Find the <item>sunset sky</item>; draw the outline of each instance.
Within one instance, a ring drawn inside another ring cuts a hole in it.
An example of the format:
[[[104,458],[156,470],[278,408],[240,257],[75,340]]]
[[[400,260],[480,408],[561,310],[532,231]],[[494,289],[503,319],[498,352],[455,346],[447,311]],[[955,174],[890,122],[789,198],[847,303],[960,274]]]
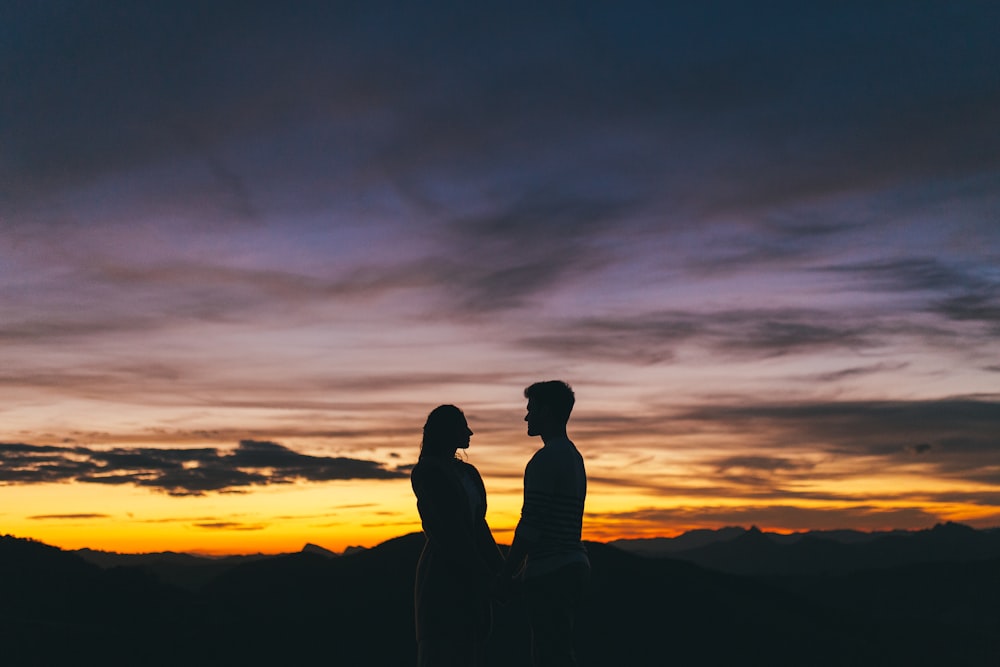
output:
[[[569,432],[586,459],[590,481],[584,538],[601,541],[735,525],[775,530],[924,528],[949,519],[981,527],[1000,526],[1000,3],[994,2],[372,2],[6,2],[0,5],[0,444],[0,531],[68,548],[236,553],[292,551],[309,542],[339,551],[421,529],[408,477],[427,412],[444,402],[463,408],[475,433],[467,458],[484,474],[495,537],[507,544],[520,512],[522,467],[540,443],[525,434],[523,387],[539,379],[564,379],[578,394]]]

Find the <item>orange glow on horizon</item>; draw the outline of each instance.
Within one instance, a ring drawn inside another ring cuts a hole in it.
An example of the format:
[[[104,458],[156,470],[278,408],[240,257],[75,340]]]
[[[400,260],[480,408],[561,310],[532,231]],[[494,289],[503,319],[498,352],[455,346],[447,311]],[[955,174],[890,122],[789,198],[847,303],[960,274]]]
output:
[[[18,495],[32,513],[21,518],[7,511],[4,532],[70,550],[84,548],[123,553],[184,552],[215,556],[261,553],[270,554],[296,552],[309,542],[338,553],[352,546],[372,547],[387,540],[422,530],[408,482],[402,481],[355,483],[345,485],[297,485],[293,488],[265,489],[236,497],[168,498],[144,490],[100,487],[83,507],[80,502],[68,505],[81,491],[70,484],[27,487],[5,487],[5,492]],[[809,503],[782,506],[789,512],[808,512],[809,526],[766,520],[744,521],[713,517],[754,505],[752,499],[729,498],[724,505],[715,501],[652,509],[639,498],[591,495],[582,533],[585,540],[598,542],[655,537],[674,537],[691,530],[755,525],[762,531],[787,534],[813,529],[851,528],[850,522],[837,520],[858,509],[856,505]],[[937,517],[902,526],[892,519],[913,506],[904,502],[886,502],[866,509],[870,516],[858,530],[926,529],[945,519],[982,528],[1000,525],[1000,512],[970,504],[938,504],[925,508]],[[520,512],[520,494],[508,493],[491,496],[488,521],[499,544],[509,544]],[[82,511],[68,514],[56,509],[74,506]],[[110,507],[130,507],[129,511],[106,511]]]

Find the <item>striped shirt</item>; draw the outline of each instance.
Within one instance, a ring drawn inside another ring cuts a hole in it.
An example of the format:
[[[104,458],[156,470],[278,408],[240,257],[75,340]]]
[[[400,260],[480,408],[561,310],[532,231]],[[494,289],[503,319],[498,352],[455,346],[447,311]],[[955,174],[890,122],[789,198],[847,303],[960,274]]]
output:
[[[537,576],[574,563],[588,563],[587,552],[581,540],[581,532],[586,493],[586,474],[582,456],[568,437],[550,441],[537,451],[526,466],[524,478],[524,502],[517,530],[530,544],[524,571],[524,577]]]

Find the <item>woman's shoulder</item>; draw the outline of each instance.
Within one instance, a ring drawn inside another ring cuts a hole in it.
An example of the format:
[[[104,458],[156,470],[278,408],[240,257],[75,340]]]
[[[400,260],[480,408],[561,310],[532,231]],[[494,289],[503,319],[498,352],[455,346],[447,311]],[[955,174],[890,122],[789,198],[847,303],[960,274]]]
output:
[[[415,493],[419,496],[433,489],[438,489],[448,485],[448,472],[441,467],[437,462],[430,459],[421,459],[411,468],[410,477],[411,485]]]
[[[411,469],[411,477],[417,477],[428,474],[433,474],[433,471],[440,469],[439,463],[435,459],[428,457],[418,459]]]
[[[465,473],[474,475],[479,477],[478,469],[473,465],[459,459],[455,459],[454,462],[457,468]]]
[[[461,463],[459,461],[445,458],[428,456],[419,459],[411,470],[411,477],[418,477],[451,475],[455,475],[455,468],[454,463]]]
[[[456,460],[457,465],[456,468],[460,475],[464,476],[467,480],[471,480],[476,485],[480,487],[484,486],[483,480],[477,468],[473,465],[462,461]]]
[[[411,470],[411,478],[440,477],[449,477],[457,481],[463,476],[481,479],[479,472],[475,466],[459,459],[427,457],[418,461]]]

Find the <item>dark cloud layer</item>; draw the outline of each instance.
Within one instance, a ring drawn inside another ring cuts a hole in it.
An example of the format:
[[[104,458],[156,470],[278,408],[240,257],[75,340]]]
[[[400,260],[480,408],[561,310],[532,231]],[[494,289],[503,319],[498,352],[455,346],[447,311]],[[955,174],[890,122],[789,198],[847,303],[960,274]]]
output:
[[[860,401],[719,405],[694,408],[674,417],[680,419],[715,424],[720,428],[749,432],[787,433],[793,437],[781,440],[785,443],[804,442],[828,442],[832,451],[860,454],[907,453],[909,446],[924,442],[954,451],[979,450],[1000,452],[1000,403],[992,400],[969,398],[918,401]]]
[[[70,481],[114,485],[130,484],[150,488],[173,495],[201,495],[207,492],[232,492],[249,487],[305,481],[320,482],[354,479],[391,479],[407,477],[405,472],[387,469],[381,464],[372,461],[340,457],[324,457],[301,454],[276,443],[264,441],[242,440],[234,451],[214,449],[119,448],[104,450],[91,447],[68,447],[40,446],[17,443],[0,444],[0,483],[13,484],[64,482]]]
[[[712,498],[737,497],[760,503],[793,504],[866,504],[919,502],[995,506],[1000,498],[1000,403],[992,396],[918,401],[850,401],[728,402],[721,399],[648,416],[594,415],[574,417],[574,428],[581,442],[627,432],[657,443],[664,453],[678,447],[690,467],[681,475],[666,475],[651,465],[648,472],[618,478],[605,473],[591,477],[594,482],[625,488],[654,497]],[[840,483],[883,476],[912,480],[902,485],[897,482],[887,488]],[[698,443],[717,441],[724,452],[697,443],[694,452],[684,440],[698,436]],[[643,472],[644,466],[633,464],[628,468]]]
[[[827,267],[823,270],[852,276],[864,281],[866,289],[880,289],[890,291],[908,292],[915,291],[947,292],[958,291],[976,291],[986,288],[990,285],[989,279],[981,273],[990,267],[982,266],[955,266],[933,257],[910,257],[891,260]]]
[[[235,161],[220,157],[227,142],[312,126],[290,152],[288,142],[270,147],[270,158],[279,162],[290,178],[343,175],[343,155],[367,172],[381,169],[426,203],[438,200],[426,177],[445,171],[455,177],[480,171],[485,161],[565,181],[588,173],[581,164],[595,164],[613,181],[630,182],[648,194],[664,188],[664,167],[674,176],[666,192],[682,204],[690,187],[715,174],[713,205],[734,206],[928,171],[957,173],[997,161],[997,134],[990,131],[1000,100],[994,67],[1000,49],[993,38],[999,10],[991,2],[921,3],[910,12],[889,5],[849,2],[821,9],[789,1],[750,9],[742,3],[578,3],[568,7],[522,2],[459,7],[449,3],[379,3],[192,2],[115,5],[93,2],[7,5],[3,12],[3,58],[12,64],[2,117],[7,149],[4,167],[18,196],[163,157],[195,152],[234,208],[253,209]],[[732,150],[705,149],[712,135],[730,144]],[[550,151],[563,146],[558,168]]]
[[[784,488],[794,482],[849,477],[877,465],[880,471],[904,471],[915,464],[920,464],[923,475],[996,486],[1000,481],[1000,402],[970,398],[956,398],[930,401],[871,401],[704,406],[676,415],[677,419],[732,433],[742,434],[748,447],[769,454],[707,459],[706,464],[713,466],[726,482],[746,485],[788,497],[805,497]],[[787,450],[809,451],[814,455],[808,460],[799,461],[779,455]]]
[[[741,2],[540,5],[524,2],[457,7],[450,3],[226,2],[110,5],[103,3],[19,3],[0,9],[0,55],[13,64],[0,103],[0,170],[14,215],[4,217],[11,228],[107,225],[104,217],[132,221],[129,192],[140,191],[144,213],[212,226],[236,217],[256,229],[337,211],[356,226],[373,217],[403,218],[425,228],[436,250],[392,263],[372,252],[325,275],[177,262],[91,266],[77,278],[106,287],[91,299],[98,316],[29,318],[0,326],[0,339],[63,338],[117,326],[137,333],[166,321],[221,320],[260,307],[376,295],[416,287],[439,286],[452,315],[482,315],[529,305],[555,289],[629,259],[651,230],[661,235],[712,229],[735,215],[741,231],[718,242],[700,242],[678,262],[695,277],[787,266],[824,250],[882,222],[867,214],[810,210],[806,204],[834,193],[946,190],[971,174],[995,174],[1000,146],[992,121],[1000,114],[1000,78],[989,64],[1000,57],[990,26],[1000,15],[995,3],[921,4],[906,11],[856,1],[820,9],[789,1],[749,9]],[[995,290],[983,292],[979,269],[923,257],[846,262],[827,271],[856,277],[869,289],[977,283],[977,292],[955,294],[928,307],[949,318],[996,320]],[[829,323],[771,322],[759,334],[817,345],[846,332],[827,330]],[[120,179],[65,213],[44,207],[49,195],[72,193],[103,178]],[[104,313],[100,303],[122,303],[123,291],[132,296],[132,314],[159,303],[164,311],[141,317]],[[659,347],[641,359],[669,360],[672,351]],[[588,340],[572,340],[570,350],[591,350]]]

